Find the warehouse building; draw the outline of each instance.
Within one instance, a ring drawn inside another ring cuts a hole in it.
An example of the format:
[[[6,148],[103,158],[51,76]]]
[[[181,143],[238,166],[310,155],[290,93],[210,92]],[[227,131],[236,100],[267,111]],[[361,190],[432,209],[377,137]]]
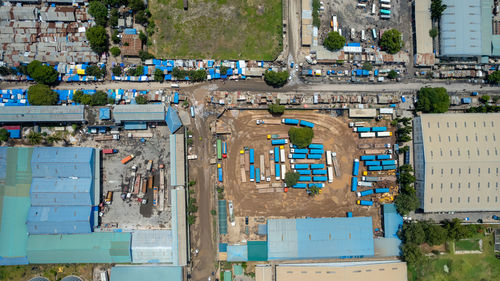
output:
[[[296,219],[269,219],[267,224],[268,252],[268,260],[324,259],[329,258],[357,258],[374,256],[374,244],[372,230],[372,217],[352,217],[350,218],[318,218]]]
[[[165,109],[163,104],[151,104],[149,105],[115,105],[113,109],[113,113],[114,119],[116,124],[125,124],[128,122],[140,122],[145,124],[148,122],[165,122]]]
[[[459,212],[474,211],[500,211],[499,197],[500,143],[496,138],[500,124],[500,114],[495,112],[490,114],[422,114],[413,120],[414,157],[415,176],[417,181],[415,185],[422,209],[426,212],[448,212],[455,211]]]
[[[171,281],[180,281],[184,280],[183,271],[181,267],[169,266],[159,266],[155,265],[149,266],[133,266],[119,265],[111,268],[110,281],[135,281],[139,280],[158,281],[162,281],[166,280]]]
[[[79,105],[77,106],[12,106],[2,107],[0,114],[0,123],[6,123],[4,124],[13,123],[58,123],[62,124],[75,123],[81,123],[85,122],[85,109],[83,105]]]

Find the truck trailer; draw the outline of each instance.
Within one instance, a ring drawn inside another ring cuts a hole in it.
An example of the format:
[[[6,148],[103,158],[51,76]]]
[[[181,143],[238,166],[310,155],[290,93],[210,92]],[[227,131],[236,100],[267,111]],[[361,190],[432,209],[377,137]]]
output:
[[[362,155],[361,157],[360,155],[360,160],[364,161],[371,160],[376,160],[376,156],[374,155]]]
[[[357,192],[357,196],[360,197],[362,197],[374,194],[374,193],[373,189],[368,189],[370,190],[360,191],[362,192]]]
[[[321,144],[313,144],[315,143],[311,144],[307,147],[310,149],[322,149],[325,147]]]
[[[308,149],[303,149],[293,148],[289,151],[291,151],[291,153],[306,154],[309,153]]]
[[[376,137],[376,133],[374,132],[362,132],[364,133],[359,133],[359,137],[362,138],[372,138]]]
[[[391,165],[387,166],[382,166],[382,170],[386,171],[387,170],[395,170],[397,168],[396,165]]]
[[[392,159],[392,155],[388,154],[384,154],[380,155],[376,155],[376,159],[379,160],[388,160]]]
[[[390,192],[389,188],[378,188],[374,189],[374,192],[378,194],[379,193],[386,193]]]
[[[291,167],[293,169],[299,170],[302,169],[309,169],[309,164],[292,164]]]
[[[311,175],[311,170],[294,170],[294,172],[298,173],[300,175]]]
[[[323,183],[309,183],[308,186],[309,188],[314,187],[316,187],[320,189],[324,187],[326,185]]]
[[[365,166],[379,166],[381,165],[381,161],[365,161]]]
[[[307,188],[307,183],[296,183],[296,184],[292,186],[292,188],[296,188],[303,189]]]
[[[371,132],[382,132],[387,131],[387,127],[371,127]]]
[[[308,154],[307,157],[307,159],[320,159],[322,158],[322,154]]]
[[[285,151],[284,147],[280,147],[280,157],[281,163],[285,163]]]
[[[312,174],[315,175],[327,175],[327,170],[319,170],[315,169],[317,170],[312,170]]]
[[[272,141],[271,139],[271,144],[274,145],[283,145],[288,143],[288,140],[286,139],[273,139]]]
[[[357,204],[359,205],[366,206],[372,206],[373,204],[373,202],[372,201],[364,200],[357,200]]]
[[[130,155],[129,155],[122,159],[121,162],[122,164],[126,164],[132,160],[135,156],[132,154]]]
[[[314,128],[315,124],[314,123],[303,120],[300,120],[300,125],[305,127]]]
[[[276,180],[280,180],[281,179],[281,175],[280,170],[281,172],[280,165],[281,164],[275,164],[275,178]]]
[[[223,182],[223,174],[222,167],[221,167],[219,168],[218,169],[218,180],[219,182]],[[249,176],[252,177],[252,176],[253,175]]]
[[[380,171],[382,170],[382,166],[368,166],[367,169],[368,167],[368,171]]]
[[[311,164],[311,169],[324,169],[325,167],[325,165],[323,164]]]
[[[329,166],[327,169],[328,175],[328,181],[329,183],[333,182],[333,167]]]
[[[116,149],[103,149],[102,152],[104,154],[114,154],[118,152],[118,150]]]
[[[357,176],[359,173],[359,161],[358,159],[354,159],[353,164],[353,170],[352,174],[353,176]]]
[[[388,137],[392,136],[392,132],[376,132],[376,137]]]
[[[382,160],[384,161],[380,161],[382,166],[396,165],[397,164],[397,160]]]
[[[327,166],[332,166],[332,158],[331,151],[326,151],[326,162]]]
[[[361,133],[362,132],[370,132],[370,127],[354,127],[353,130],[355,132]]]
[[[373,185],[373,183],[372,182],[358,181],[358,186],[368,187],[372,187]]]
[[[250,170],[249,174],[250,182],[254,182],[255,178],[255,169],[254,165],[250,165]]]
[[[299,124],[299,120],[297,119],[288,119],[284,118],[286,119],[282,119],[282,123],[288,125],[297,125]]]
[[[351,184],[351,190],[352,192],[356,192],[357,190],[358,182],[358,178],[356,177],[352,177]]]
[[[289,154],[288,157],[290,159],[306,159],[306,154],[299,154],[295,153],[293,154]]]
[[[326,181],[328,180],[326,176],[314,176],[313,179],[314,182]]]
[[[322,149],[310,149],[309,152],[311,154],[323,154],[324,152],[324,150]]]
[[[274,149],[274,159],[275,163],[279,163],[280,159],[280,156],[279,149],[280,148],[276,147]]]
[[[283,163],[281,166],[281,179],[283,180],[285,179],[286,171],[286,167]]]
[[[298,180],[300,182],[310,182],[311,180],[311,176],[300,176]]]
[[[362,181],[371,182],[375,182],[380,181],[379,177],[375,177],[363,176],[362,179]]]

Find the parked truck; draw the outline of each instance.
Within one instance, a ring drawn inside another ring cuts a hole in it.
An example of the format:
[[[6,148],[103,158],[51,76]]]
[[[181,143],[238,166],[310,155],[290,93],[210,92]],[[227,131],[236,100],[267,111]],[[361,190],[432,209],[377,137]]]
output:
[[[294,170],[294,172],[298,173],[300,175],[311,175],[311,170]]]
[[[280,157],[281,163],[285,163],[285,150],[283,146],[281,146],[280,149]]]
[[[312,170],[312,174],[315,175],[327,175],[327,170],[321,170],[315,169],[317,170]]]
[[[381,165],[381,161],[365,161],[365,166],[379,166]]]
[[[311,164],[311,169],[323,169],[325,168],[325,164]]]
[[[382,170],[382,166],[368,166],[367,169],[368,167],[368,171],[380,171]]]
[[[255,159],[254,150],[255,149],[250,149],[249,152],[249,160],[250,164],[254,164]]]
[[[282,118],[282,123],[288,125],[297,125],[299,124],[299,120],[297,119],[288,119],[284,118],[283,120]]]
[[[360,160],[364,161],[375,160],[376,160],[376,156],[374,155],[362,155],[361,157],[360,155]]]
[[[223,174],[222,167],[219,167],[218,170],[218,180],[219,182],[223,182]],[[253,168],[253,165],[252,166]]]
[[[390,192],[389,188],[378,188],[374,189],[374,192],[378,194],[382,193],[386,193]]]
[[[250,182],[254,182],[255,178],[255,168],[253,164],[251,164],[250,167],[249,176]]]
[[[286,166],[287,165],[283,164],[281,166],[281,179],[284,180],[285,180],[286,170]]]
[[[392,152],[392,150],[390,149],[367,149],[363,152],[366,154],[391,154]]]
[[[135,156],[132,154],[130,155],[129,155],[122,159],[121,162],[122,164],[126,164],[132,160]]]
[[[103,149],[102,152],[104,154],[114,154],[118,152],[118,150],[116,149]]]
[[[363,176],[362,179],[362,181],[369,182],[375,182],[380,181],[379,177],[375,177]]]
[[[300,182],[310,182],[311,180],[311,176],[300,176],[298,180]]]
[[[283,145],[288,143],[288,140],[286,139],[273,139],[272,141],[271,139],[271,144],[274,145]]]
[[[305,127],[314,128],[315,124],[314,126],[314,123],[303,120],[300,120],[300,125]]]
[[[307,147],[310,149],[322,149],[325,147],[321,144],[313,144],[315,143],[311,144]]]
[[[328,168],[327,166],[328,182],[331,183],[333,182],[333,167],[329,166]]]
[[[256,124],[259,125],[263,124],[268,125],[281,125],[281,120],[279,119],[263,119],[261,120],[256,120]]]
[[[353,130],[355,132],[361,133],[364,132],[370,132],[370,127],[354,127]]]
[[[362,181],[358,181],[358,186],[368,187],[372,187],[373,185],[373,183],[371,182]]]
[[[378,144],[378,143],[374,145],[374,148],[378,149],[381,148],[387,148],[389,149],[393,146],[389,143],[381,144]]]
[[[354,176],[358,176],[359,172],[359,161],[358,159],[354,159],[353,164],[353,170],[352,175]]]
[[[320,154],[307,154],[307,159],[321,159],[322,157],[322,153]]]
[[[314,182],[325,181],[325,183],[328,179],[327,176],[314,176],[313,179]]]
[[[281,171],[280,164],[275,164],[275,178],[276,180],[280,180],[281,178],[281,173],[280,173]]]
[[[356,177],[352,177],[351,184],[351,190],[352,192],[356,192],[357,190],[358,182],[358,178]]]
[[[317,162],[317,160],[315,159],[290,159],[290,163],[295,164],[313,164]]]
[[[274,147],[274,159],[275,163],[279,163],[280,159],[279,147],[278,149],[278,147]]]
[[[364,133],[359,133],[359,137],[362,138],[371,138],[376,137],[376,133],[374,132],[362,132]]]
[[[397,164],[397,160],[384,160],[380,161],[382,166],[396,165]]]
[[[291,148],[291,153],[305,154],[309,153],[308,149],[301,149],[295,148]]]
[[[305,169],[309,169],[309,164],[293,164],[292,163],[291,168],[297,170]]]
[[[379,137],[388,137],[392,136],[392,132],[376,132],[376,136]]]
[[[373,204],[373,202],[372,201],[364,200],[357,200],[357,202],[355,202],[359,205],[366,206],[372,206]]]
[[[371,127],[371,132],[382,132],[387,131],[387,127]]]
[[[311,154],[324,154],[324,150],[322,149],[310,149],[309,152]]]
[[[379,160],[388,160],[392,159],[392,155],[388,154],[383,154],[379,155],[376,155],[376,159]]]
[[[396,165],[391,165],[387,166],[382,166],[382,170],[386,171],[389,170],[395,170],[397,168]]]
[[[274,139],[287,138],[288,136],[288,134],[269,134],[268,136],[267,134],[267,139]]]
[[[288,157],[290,159],[306,159],[306,154],[299,154],[295,153],[293,154],[289,154]]]
[[[368,189],[370,190],[360,191],[362,192],[357,192],[357,196],[360,197],[369,196],[367,195],[372,195],[374,193],[373,189]]]
[[[256,183],[260,183],[261,178],[260,177],[260,170],[259,168],[255,168],[255,181]]]
[[[292,188],[296,188],[303,189],[307,188],[307,183],[296,183],[296,184],[292,186]]]
[[[308,186],[309,188],[314,187],[316,187],[320,189],[324,187],[326,185],[323,183],[309,183]]]

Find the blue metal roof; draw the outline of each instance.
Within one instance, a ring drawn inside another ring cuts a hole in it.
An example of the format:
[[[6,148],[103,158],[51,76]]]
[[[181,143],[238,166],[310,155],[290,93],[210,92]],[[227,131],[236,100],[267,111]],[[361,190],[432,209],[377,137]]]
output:
[[[165,120],[169,129],[172,134],[176,132],[182,125],[182,123],[176,110],[171,107],[169,107],[167,111],[166,117]]]
[[[110,109],[108,108],[101,108],[99,111],[99,119],[102,120],[109,120],[111,115],[110,113]]]
[[[280,259],[282,260],[299,259],[332,258],[349,258],[370,256],[374,256],[374,249],[372,229],[372,218],[368,217],[353,217],[349,218],[318,218],[296,219],[272,219],[268,220],[268,260]]]
[[[135,281],[139,280],[158,281],[183,281],[183,274],[182,267],[176,266],[115,266],[111,268],[110,281]]]
[[[172,263],[173,259],[172,254],[172,230],[135,230],[132,234],[132,241],[131,245],[132,259],[132,263]]]
[[[31,161],[32,173],[33,177],[63,177],[61,178],[76,177],[80,178],[89,177],[93,177],[94,148],[74,147],[75,148],[58,147],[38,147],[34,149]]]
[[[27,221],[28,233],[33,234],[65,234],[88,233],[92,232],[93,218],[91,206],[62,206],[60,207],[31,207],[29,211]]]
[[[248,250],[247,245],[228,245],[227,248],[227,261],[233,262],[238,261],[248,261]]]
[[[399,239],[398,235],[397,234],[398,230],[402,227],[403,223],[403,219],[399,213],[398,213],[394,204],[387,204],[383,205],[384,227],[384,236],[387,238],[395,238]]]
[[[92,188],[92,178],[80,178],[76,179],[68,178],[33,178],[30,192],[33,193],[89,193]]]

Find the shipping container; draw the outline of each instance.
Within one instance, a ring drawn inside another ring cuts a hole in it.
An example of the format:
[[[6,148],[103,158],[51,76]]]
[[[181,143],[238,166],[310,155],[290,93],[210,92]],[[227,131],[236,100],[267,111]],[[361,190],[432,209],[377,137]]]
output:
[[[288,143],[288,140],[286,139],[273,139],[271,142],[272,145],[283,145]]]
[[[320,159],[322,158],[322,154],[308,154],[307,157],[309,159]]]
[[[382,166],[395,165],[397,164],[397,160],[384,160],[380,162],[382,163],[381,164]]]
[[[323,164],[311,164],[311,169],[324,169],[325,167],[325,165]]]
[[[297,119],[282,119],[282,123],[288,125],[297,125],[299,124],[299,120]]]
[[[276,147],[274,149],[274,159],[275,163],[279,163],[280,159],[280,156],[279,149],[280,148]]]
[[[323,183],[309,183],[308,186],[309,188],[314,187],[316,187],[320,189],[324,187],[326,185]]]
[[[388,193],[390,191],[389,188],[377,188],[373,190],[375,191],[373,192],[378,193]]]
[[[372,132],[366,132],[362,133],[359,133],[359,137],[362,138],[371,138],[376,137],[376,133]]]
[[[382,166],[368,166],[367,169],[368,167],[368,171],[380,171],[382,170]]]
[[[298,181],[301,182],[310,182],[311,180],[311,176],[300,176]]]
[[[368,206],[372,206],[373,204],[373,202],[372,201],[362,200],[357,200],[357,204],[359,205]]]
[[[223,142],[222,145],[222,156],[223,158],[227,158],[227,142]]]
[[[332,158],[331,151],[326,151],[326,162],[327,166],[332,166]]]
[[[356,177],[352,177],[351,182],[351,190],[352,192],[356,192],[357,190],[358,182],[358,178]]]
[[[303,120],[300,120],[300,125],[306,127],[312,128],[314,127],[314,123]]]
[[[324,148],[322,144],[311,144],[307,147],[310,149],[322,149]]]
[[[313,179],[314,182],[326,181],[328,180],[327,176],[314,176]]]
[[[220,161],[222,158],[222,141],[219,139],[218,138],[216,144],[217,153],[217,157]]]
[[[368,187],[372,187],[373,185],[373,183],[372,182],[358,181],[358,186]]]
[[[387,127],[371,127],[371,132],[382,132],[387,131]]]
[[[370,127],[354,127],[353,130],[355,132],[361,133],[362,132],[370,132]]]
[[[280,148],[280,157],[281,163],[285,163],[285,150],[284,148]]]
[[[291,151],[291,153],[306,154],[310,151],[308,149],[304,149],[292,148]]]
[[[324,150],[322,149],[311,149],[310,148],[309,153],[314,154],[324,154]]]
[[[376,133],[377,137],[388,137],[392,136],[392,132],[378,132]]]
[[[304,189],[307,188],[307,183],[297,183],[293,186],[291,187],[296,188]]]
[[[315,175],[327,175],[327,170],[312,170],[312,174]]]
[[[327,169],[328,173],[328,182],[331,183],[333,182],[333,167],[329,166]]]
[[[281,179],[281,175],[280,170],[281,172],[280,165],[281,164],[275,164],[275,178],[276,180],[280,180]]]
[[[114,154],[118,152],[118,150],[114,149],[104,149],[102,150],[103,154]]]
[[[381,165],[381,161],[365,161],[365,166],[379,166]]]
[[[250,169],[249,174],[250,174],[249,179],[250,177],[250,182],[253,182],[255,179],[255,169],[254,165],[250,165]]]
[[[384,154],[380,155],[376,155],[376,159],[379,160],[387,160],[392,159],[392,155],[388,154]]]
[[[362,179],[362,181],[372,182],[376,182],[379,181],[379,177],[375,177],[363,176]]]
[[[382,166],[382,170],[395,170],[397,168],[396,165],[392,165],[388,166]]]
[[[122,165],[123,164],[126,164],[134,158],[134,155],[130,154],[132,155],[127,156],[121,160]]]
[[[306,159],[306,154],[298,154],[294,153],[296,154],[289,154],[288,157],[290,159]]]
[[[295,172],[301,175],[311,175],[311,170],[295,170]]]
[[[309,164],[292,164],[291,167],[293,169],[299,170],[300,169],[309,169]]]
[[[260,168],[255,168],[255,181],[256,183],[260,183]]]
[[[375,160],[376,158],[376,156],[374,155],[362,155],[361,157],[360,155],[360,160],[364,161],[371,160]]]
[[[219,182],[223,182],[223,173],[222,168],[218,168],[218,178]],[[251,176],[252,178],[252,173]]]
[[[373,189],[368,189],[370,190],[360,191],[362,192],[357,192],[357,196],[360,197],[369,196],[367,195],[372,195],[374,193]]]
[[[359,173],[359,161],[358,159],[354,159],[353,164],[353,170],[352,174],[353,176],[357,176]]]
[[[283,164],[281,166],[281,179],[283,180],[285,179],[286,171],[286,166],[287,165]]]

